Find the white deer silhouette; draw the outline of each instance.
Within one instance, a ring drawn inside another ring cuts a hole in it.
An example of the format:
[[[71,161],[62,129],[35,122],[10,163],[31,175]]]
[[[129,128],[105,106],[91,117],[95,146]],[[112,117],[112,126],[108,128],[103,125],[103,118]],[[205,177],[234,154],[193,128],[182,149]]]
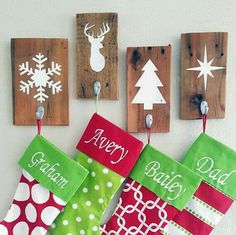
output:
[[[102,27],[101,29],[100,27],[100,34],[97,34],[97,37],[94,37],[94,33],[89,34],[87,31],[95,25],[93,25],[89,26],[89,23],[85,24],[84,33],[88,38],[88,42],[89,41],[91,45],[90,56],[90,65],[93,70],[97,72],[98,72],[102,71],[105,66],[105,59],[103,55],[101,54],[100,49],[104,47],[103,46],[102,42],[104,39],[104,35],[108,33],[110,30],[110,29],[107,22],[105,25],[103,22]]]

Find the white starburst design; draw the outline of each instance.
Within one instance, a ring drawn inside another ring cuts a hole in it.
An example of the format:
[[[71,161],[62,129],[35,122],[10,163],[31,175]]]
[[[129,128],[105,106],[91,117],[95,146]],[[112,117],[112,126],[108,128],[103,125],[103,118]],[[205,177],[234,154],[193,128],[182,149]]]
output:
[[[36,62],[36,68],[34,69],[29,67],[29,63],[27,60],[26,62],[19,65],[20,76],[21,75],[27,74],[26,75],[31,78],[26,82],[21,80],[20,83],[20,91],[29,95],[30,91],[33,87],[37,87],[37,93],[38,94],[34,95],[34,98],[41,103],[50,97],[46,94],[45,88],[47,87],[51,89],[53,95],[63,90],[62,89],[61,81],[54,82],[51,77],[55,75],[61,75],[60,70],[61,72],[61,65],[52,61],[51,64],[51,68],[44,69],[44,63],[48,58],[43,55],[40,53],[33,57],[32,60]]]
[[[188,68],[187,70],[195,71],[199,71],[200,72],[197,78],[200,78],[202,75],[204,79],[204,86],[206,92],[207,87],[207,83],[208,75],[214,78],[214,74],[213,76],[212,71],[225,69],[225,67],[219,67],[210,65],[213,63],[214,59],[215,58],[211,59],[208,63],[207,55],[207,51],[206,44],[205,45],[204,54],[204,58],[203,62],[198,59],[197,60],[200,66],[198,67]]]

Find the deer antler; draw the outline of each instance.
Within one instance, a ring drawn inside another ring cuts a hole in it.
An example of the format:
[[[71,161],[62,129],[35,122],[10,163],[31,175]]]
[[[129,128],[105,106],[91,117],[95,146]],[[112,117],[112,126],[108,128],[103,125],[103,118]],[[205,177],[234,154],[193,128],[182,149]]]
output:
[[[89,24],[88,22],[85,26],[84,30],[84,34],[88,37],[91,36],[93,37],[93,33],[92,31],[91,35],[87,33],[88,30],[94,26],[94,25],[89,26]]]
[[[102,27],[104,28],[100,28],[100,33],[101,31],[100,36],[98,33],[97,38],[100,38],[110,31],[110,28],[107,22],[105,25],[103,22]]]

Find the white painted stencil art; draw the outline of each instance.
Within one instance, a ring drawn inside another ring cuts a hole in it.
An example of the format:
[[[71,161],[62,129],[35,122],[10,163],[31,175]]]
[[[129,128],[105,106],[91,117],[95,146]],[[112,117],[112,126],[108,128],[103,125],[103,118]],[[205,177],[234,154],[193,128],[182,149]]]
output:
[[[208,62],[207,53],[207,48],[205,43],[204,53],[204,57],[203,62],[198,59],[197,60],[199,64],[199,67],[195,67],[189,68],[186,70],[195,71],[199,71],[199,74],[197,78],[200,78],[202,75],[204,79],[204,84],[205,92],[207,89],[207,84],[208,76],[214,78],[214,74],[213,76],[212,71],[225,69],[225,67],[219,67],[210,65],[213,63],[214,59],[214,58],[209,61]]]
[[[49,94],[46,94],[46,92],[45,88],[50,88],[53,96],[54,95],[62,90],[62,88],[61,81],[54,82],[52,78],[55,74],[57,75],[61,75],[61,65],[52,61],[51,63],[51,67],[46,69],[45,67],[44,69],[44,63],[49,59],[42,54],[40,53],[31,59],[36,62],[36,68],[32,69],[34,68],[29,67],[29,63],[27,60],[26,62],[19,65],[20,76],[21,75],[26,75],[29,77],[27,81],[26,82],[22,80],[20,82],[20,91],[29,95],[31,89],[35,87],[37,90],[37,92],[35,96],[34,94],[34,98],[41,103],[42,103],[47,99],[49,98]]]
[[[89,33],[88,34],[88,30],[95,26],[93,25],[89,26],[89,23],[85,24],[84,33],[86,35],[91,46],[90,47],[90,65],[93,71],[98,72],[102,71],[104,69],[105,65],[105,59],[103,55],[101,54],[100,49],[104,48],[102,43],[104,39],[106,34],[110,31],[110,27],[109,27],[108,23],[103,23],[99,33],[95,36],[93,32]]]
[[[144,104],[144,110],[152,110],[153,108],[153,104],[166,104],[166,102],[161,93],[158,87],[163,87],[163,85],[158,76],[156,73],[157,69],[153,62],[149,59],[142,69],[143,73],[139,80],[138,81],[135,85],[135,87],[139,87],[140,88],[132,101],[132,104]]]

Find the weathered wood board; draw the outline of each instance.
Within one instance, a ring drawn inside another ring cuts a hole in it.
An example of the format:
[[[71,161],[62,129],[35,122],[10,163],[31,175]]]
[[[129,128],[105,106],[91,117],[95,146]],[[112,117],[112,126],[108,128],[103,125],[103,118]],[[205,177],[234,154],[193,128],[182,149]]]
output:
[[[12,67],[13,87],[13,125],[36,125],[36,111],[38,106],[43,106],[45,110],[45,114],[41,124],[46,125],[69,125],[68,98],[68,39],[44,39],[22,38],[15,38],[11,40]]]
[[[204,100],[208,102],[209,109],[208,118],[224,118],[225,114],[226,78],[227,54],[227,42],[228,34],[225,32],[214,32],[212,33],[187,33],[181,35],[181,68],[180,97],[180,115],[181,119],[197,119],[201,118],[200,103]]]
[[[170,79],[171,57],[171,46],[149,47],[129,47],[127,50],[127,117],[128,121],[127,123],[129,132],[146,132],[146,128],[145,119],[147,114],[152,114],[153,117],[152,132],[170,132]]]
[[[77,85],[77,93],[79,98],[94,98],[93,85],[95,81],[99,81],[101,84],[101,89],[100,98],[112,100],[118,100],[118,44],[117,40],[118,22],[118,13],[86,13],[84,14],[77,14]]]

